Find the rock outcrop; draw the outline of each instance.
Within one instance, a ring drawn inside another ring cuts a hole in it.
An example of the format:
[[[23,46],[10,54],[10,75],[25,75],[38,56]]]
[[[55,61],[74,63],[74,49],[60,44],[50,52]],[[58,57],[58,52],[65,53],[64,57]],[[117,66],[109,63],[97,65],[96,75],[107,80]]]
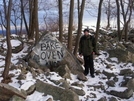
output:
[[[59,41],[53,34],[47,33],[49,34],[43,35],[42,36],[38,42],[37,42],[33,48],[33,50],[27,55],[26,60],[28,61],[29,65],[34,66],[32,67],[36,66],[36,69],[38,66],[38,68],[42,67],[42,69],[46,67],[48,67],[51,71],[55,70],[58,66],[67,64],[70,70],[73,71],[78,71],[83,72],[83,70],[78,60],[74,57],[72,53],[67,50]],[[33,64],[34,63],[36,64]]]
[[[22,99],[26,99],[26,95],[22,93],[22,92],[15,88],[11,86],[6,84],[0,83],[0,101],[8,101],[11,97],[16,96],[17,96]]]
[[[36,90],[43,93],[52,95],[54,99],[54,100],[67,101],[79,101],[79,98],[77,94],[72,91],[68,89],[58,88],[60,87],[50,85],[50,84],[42,82],[43,81],[37,80],[36,85]]]

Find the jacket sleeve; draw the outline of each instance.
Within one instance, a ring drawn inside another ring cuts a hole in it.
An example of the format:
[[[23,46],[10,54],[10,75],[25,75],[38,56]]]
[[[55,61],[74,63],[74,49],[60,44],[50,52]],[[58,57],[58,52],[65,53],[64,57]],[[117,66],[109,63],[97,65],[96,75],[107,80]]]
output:
[[[80,38],[79,45],[79,55],[83,54],[82,53],[82,38]]]
[[[94,42],[92,42],[93,48],[93,52],[98,53],[97,44],[95,41],[95,40],[94,36],[92,41]]]

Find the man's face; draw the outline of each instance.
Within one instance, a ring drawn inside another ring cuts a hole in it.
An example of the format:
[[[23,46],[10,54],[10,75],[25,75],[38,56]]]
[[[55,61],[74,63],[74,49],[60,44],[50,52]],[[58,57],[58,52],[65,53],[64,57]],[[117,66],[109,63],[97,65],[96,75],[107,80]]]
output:
[[[88,35],[89,34],[86,30],[84,33],[84,35]]]

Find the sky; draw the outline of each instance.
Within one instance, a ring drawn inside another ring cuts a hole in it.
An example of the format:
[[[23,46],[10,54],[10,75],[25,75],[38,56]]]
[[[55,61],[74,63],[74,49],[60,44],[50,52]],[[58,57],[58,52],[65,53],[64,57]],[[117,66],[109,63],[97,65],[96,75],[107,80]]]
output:
[[[85,6],[90,8],[90,9],[86,8],[84,11],[83,22],[83,26],[96,26],[97,20],[97,16],[98,10],[99,0],[86,0],[87,2]],[[58,8],[54,8],[53,6],[53,9],[47,11],[47,16],[53,16],[57,17],[58,15]],[[39,24],[43,26],[44,26],[44,21],[43,16],[46,14],[44,10],[38,12],[39,20]],[[106,20],[106,16],[103,12],[103,11],[102,9],[101,21],[101,25],[100,23],[101,27],[107,26],[106,25],[107,21]],[[75,4],[74,17],[74,24],[77,24],[77,17],[78,19],[77,15],[77,11],[76,7],[77,9],[77,4]],[[43,4],[38,6],[42,8],[44,7],[48,8],[48,9],[52,7],[50,5],[49,7],[49,2],[45,1],[43,1],[47,4],[45,5],[42,3]],[[114,19],[112,19],[111,23],[111,27],[115,27],[117,25],[116,18]],[[68,13],[67,12],[65,16],[64,14],[65,25],[66,23],[66,26],[69,22],[68,23],[69,19],[68,17],[65,17],[66,15],[68,16],[69,14],[69,12]],[[64,8],[63,11],[69,11],[69,10],[69,7],[66,7],[64,4],[63,7]],[[69,0],[65,0],[67,1],[63,3],[66,4],[70,5],[68,4],[69,2]],[[50,15],[50,12],[52,13],[52,12],[56,14],[54,15]],[[53,3],[54,6],[57,6],[57,3]],[[14,24],[11,24],[11,29],[13,25]],[[94,4],[94,8],[91,8],[93,6]],[[93,13],[92,15],[88,13]],[[50,1],[55,1],[53,0],[52,0]],[[75,0],[76,3],[77,0]]]
[[[90,9],[86,9],[84,10],[83,23],[84,26],[96,26],[97,20],[97,5],[98,7],[99,1],[97,0],[85,0],[88,2],[84,5],[87,7],[87,5]],[[58,9],[56,8],[51,9],[53,10],[48,10],[47,12],[47,16],[53,16],[57,17],[58,15]],[[46,14],[44,10],[38,12],[39,19],[39,23],[40,25],[44,25],[44,21],[43,16]],[[74,16],[74,24],[78,24],[77,23],[78,14],[77,16],[77,11],[76,7],[77,9],[77,4],[76,4],[75,5]],[[52,7],[49,6],[49,2],[45,1],[43,1],[47,4],[45,5],[39,5],[39,8],[41,8],[45,7],[49,9],[50,8]],[[63,11],[68,11],[68,13],[65,15],[64,16],[68,15],[66,16],[70,15],[69,14],[69,7],[66,7],[64,4],[63,7]],[[65,23],[68,24],[69,18],[67,17],[64,17]],[[95,9],[90,8],[91,7],[90,4],[91,2],[93,6],[94,4],[96,7]],[[63,3],[65,4],[68,4],[69,2],[69,0],[65,0],[67,1]],[[51,12],[55,13],[55,15],[50,15],[50,11]],[[11,22],[11,27],[13,30],[13,25]],[[54,7],[55,6],[57,6],[57,3],[54,4],[53,2]],[[93,16],[88,13],[93,13],[94,16]],[[103,27],[104,23],[104,20],[103,23],[101,23]],[[75,3],[76,3],[78,1],[76,0],[75,1]],[[53,0],[52,0],[50,1],[55,1]],[[25,15],[27,15],[26,13]],[[105,19],[101,19],[103,20]]]

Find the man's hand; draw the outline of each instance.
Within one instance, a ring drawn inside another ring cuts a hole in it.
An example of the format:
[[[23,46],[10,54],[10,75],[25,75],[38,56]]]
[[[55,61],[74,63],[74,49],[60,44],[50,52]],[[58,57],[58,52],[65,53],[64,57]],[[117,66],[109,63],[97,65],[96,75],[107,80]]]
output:
[[[93,55],[99,55],[97,56],[102,55],[100,53],[92,52]]]
[[[92,52],[93,55],[95,55],[95,52]]]

